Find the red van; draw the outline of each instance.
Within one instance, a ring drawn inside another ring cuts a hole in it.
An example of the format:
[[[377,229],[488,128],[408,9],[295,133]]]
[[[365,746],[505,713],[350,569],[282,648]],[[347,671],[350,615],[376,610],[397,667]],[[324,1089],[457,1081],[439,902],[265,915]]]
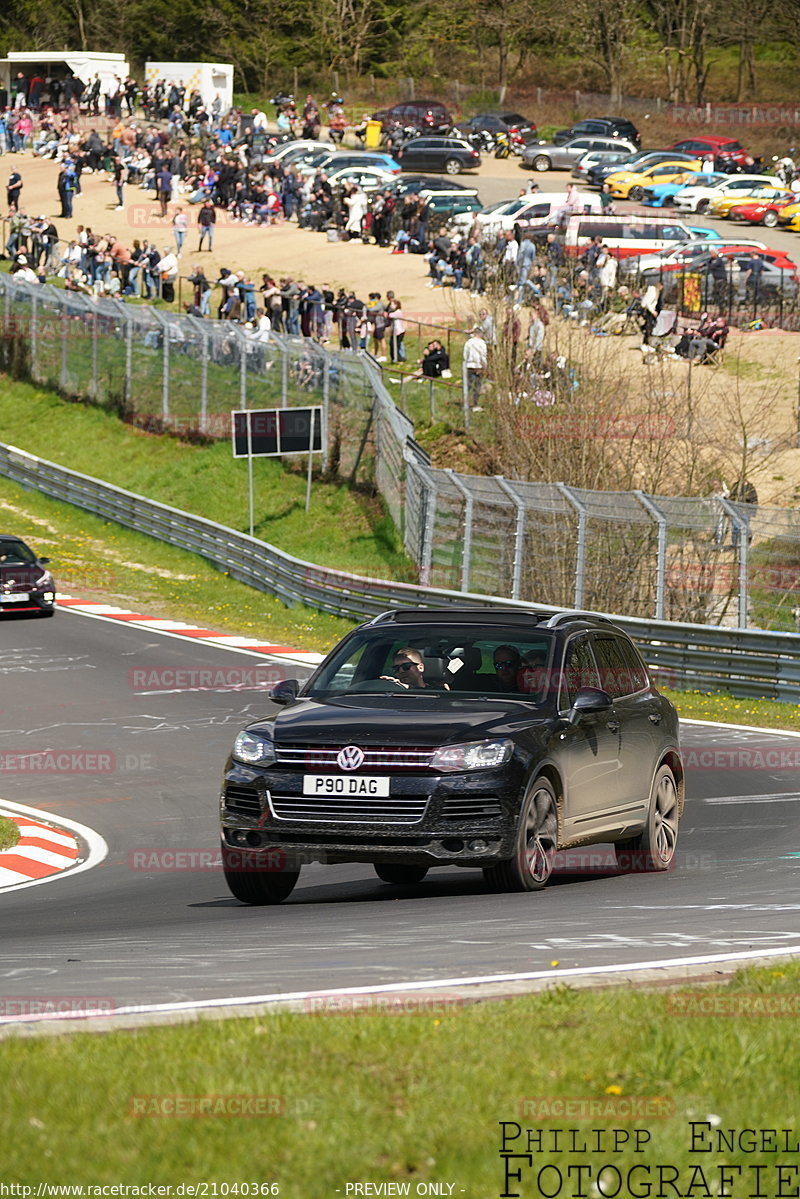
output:
[[[633,214],[619,215],[576,214],[569,218],[565,235],[565,250],[568,255],[580,256],[595,236],[601,236],[608,250],[617,258],[624,258],[635,255],[653,254],[681,242],[691,240],[694,236],[688,226],[672,218]]]

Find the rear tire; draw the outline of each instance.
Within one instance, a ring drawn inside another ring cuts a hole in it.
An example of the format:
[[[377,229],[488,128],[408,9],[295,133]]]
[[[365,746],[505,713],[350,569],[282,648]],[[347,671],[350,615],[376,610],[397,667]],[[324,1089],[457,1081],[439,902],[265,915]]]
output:
[[[656,872],[668,870],[673,863],[678,835],[679,815],[679,803],[677,787],[672,770],[667,766],[663,766],[657,771],[653,784],[645,827],[637,837],[616,843],[615,848],[618,863],[621,868],[635,872]]]
[[[242,857],[247,851],[231,851],[229,847],[223,846],[222,850],[223,868],[226,882],[232,895],[242,903],[258,906],[273,905],[280,903],[290,895],[299,878],[300,870],[275,871],[261,870],[239,870],[228,864],[233,852],[236,862],[240,862]],[[250,850],[251,859],[255,856]]]
[[[484,879],[491,890],[498,892],[529,892],[543,889],[550,877],[558,841],[558,826],[557,803],[554,790],[548,779],[541,775],[533,783],[522,804],[518,827],[515,856],[483,870]]]
[[[407,864],[376,863],[374,867],[375,872],[379,879],[385,883],[397,885],[414,885],[423,881],[428,872],[428,867]]]
[[[445,163],[445,172],[449,175],[457,175],[461,169],[460,163],[454,159],[448,159]]]
[[[551,159],[546,155],[540,154],[535,156],[531,164],[534,170],[541,172],[549,170],[551,166]]]

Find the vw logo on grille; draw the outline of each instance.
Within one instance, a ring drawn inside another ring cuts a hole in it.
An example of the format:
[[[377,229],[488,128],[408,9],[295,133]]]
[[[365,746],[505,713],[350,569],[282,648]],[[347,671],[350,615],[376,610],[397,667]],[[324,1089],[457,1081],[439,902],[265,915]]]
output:
[[[365,756],[364,752],[357,746],[347,746],[340,751],[337,755],[337,763],[340,768],[344,770],[354,770],[359,768],[363,763]]]

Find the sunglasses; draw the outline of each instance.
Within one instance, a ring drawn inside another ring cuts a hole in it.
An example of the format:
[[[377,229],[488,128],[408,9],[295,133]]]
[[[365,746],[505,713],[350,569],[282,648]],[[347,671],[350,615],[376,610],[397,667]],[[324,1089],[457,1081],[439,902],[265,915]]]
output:
[[[395,664],[395,669],[402,672],[406,672],[420,665],[414,662],[407,661]]]
[[[506,668],[512,668],[518,665],[515,660],[503,660],[499,661],[495,661],[494,666],[495,670]]]

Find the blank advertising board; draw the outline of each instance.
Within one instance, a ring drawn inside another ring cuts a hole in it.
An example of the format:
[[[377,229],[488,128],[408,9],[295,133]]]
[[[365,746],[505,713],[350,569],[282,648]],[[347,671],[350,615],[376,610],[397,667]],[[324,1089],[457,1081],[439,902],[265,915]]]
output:
[[[303,408],[287,408],[268,410],[238,410],[232,412],[232,426],[233,456],[238,459],[250,456],[274,456],[322,451],[322,408],[318,406]]]

